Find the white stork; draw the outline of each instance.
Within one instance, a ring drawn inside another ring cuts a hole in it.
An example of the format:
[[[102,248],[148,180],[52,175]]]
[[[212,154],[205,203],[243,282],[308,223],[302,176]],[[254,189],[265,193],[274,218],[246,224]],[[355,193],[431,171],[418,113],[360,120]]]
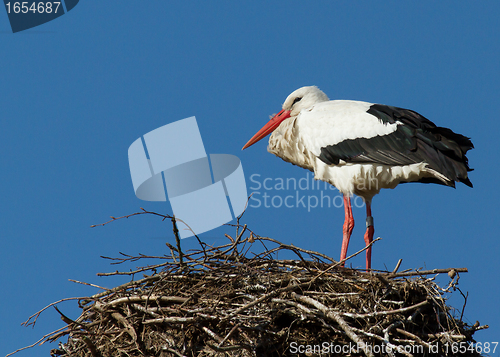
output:
[[[367,228],[364,238],[366,245],[372,243],[374,232],[371,204],[372,198],[383,188],[395,188],[399,183],[412,182],[434,183],[454,187],[456,181],[473,187],[466,172],[470,171],[466,152],[474,147],[470,139],[447,128],[439,127],[415,111],[395,107],[358,101],[336,100],[331,101],[317,86],[307,86],[296,90],[287,97],[280,112],[276,115],[245,144],[244,149],[254,144],[272,132],[267,150],[286,161],[314,172],[315,179],[323,180],[335,186],[344,195],[345,221],[343,227],[343,239],[340,260],[345,260],[350,237],[354,226],[350,197],[355,194],[364,199],[367,214],[366,223]],[[371,246],[366,251],[366,268],[371,270]]]

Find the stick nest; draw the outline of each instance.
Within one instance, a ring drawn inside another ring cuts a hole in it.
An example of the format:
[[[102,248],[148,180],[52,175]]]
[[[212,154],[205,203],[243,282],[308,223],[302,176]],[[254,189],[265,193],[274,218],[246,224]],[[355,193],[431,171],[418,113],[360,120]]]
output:
[[[50,352],[52,356],[96,357],[101,356],[234,356],[335,355],[364,356],[461,355],[476,356],[481,354],[470,348],[474,332],[488,326],[470,326],[455,316],[454,310],[446,305],[446,295],[456,290],[460,272],[466,268],[405,272],[365,272],[341,267],[339,263],[323,254],[284,244],[270,238],[257,236],[245,227],[238,224],[235,238],[227,236],[230,243],[215,247],[201,243],[201,249],[184,253],[168,244],[172,254],[159,257],[123,255],[114,259],[114,264],[151,258],[163,259],[160,264],[144,266],[133,271],[106,273],[97,275],[143,274],[148,271],[150,275],[89,297],[78,299],[81,315],[73,321],[57,309],[67,326],[44,337],[42,343],[68,336],[68,341]],[[444,290],[435,283],[436,274],[444,272],[450,276],[450,282]],[[261,246],[261,254],[250,253],[250,247]],[[282,255],[293,255],[296,259],[277,259],[278,252]],[[25,322],[33,325],[41,311]],[[470,346],[462,355],[456,346]]]

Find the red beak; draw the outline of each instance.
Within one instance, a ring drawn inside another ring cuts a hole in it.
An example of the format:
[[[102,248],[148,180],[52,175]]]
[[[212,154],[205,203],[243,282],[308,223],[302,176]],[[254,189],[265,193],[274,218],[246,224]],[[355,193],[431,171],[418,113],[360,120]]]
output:
[[[290,117],[290,111],[282,109],[280,112],[270,119],[270,121],[263,127],[246,143],[242,149],[243,150],[254,144],[259,141],[265,137],[277,128],[282,121]]]

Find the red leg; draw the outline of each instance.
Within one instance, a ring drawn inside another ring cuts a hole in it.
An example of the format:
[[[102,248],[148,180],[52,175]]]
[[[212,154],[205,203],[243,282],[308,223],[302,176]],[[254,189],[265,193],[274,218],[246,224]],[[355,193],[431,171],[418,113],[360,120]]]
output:
[[[347,250],[354,225],[354,221],[353,217],[351,204],[350,197],[344,195],[345,221],[343,227],[343,239],[340,258],[341,261],[346,258],[347,254]],[[344,266],[344,263],[341,264]]]
[[[364,240],[366,245],[370,244],[373,241],[374,231],[373,219],[371,211],[371,203],[367,201],[366,202],[366,210],[367,214],[366,223],[367,228],[366,232],[364,236]],[[366,266],[368,272],[371,268],[371,259],[372,247],[371,247],[366,250]]]

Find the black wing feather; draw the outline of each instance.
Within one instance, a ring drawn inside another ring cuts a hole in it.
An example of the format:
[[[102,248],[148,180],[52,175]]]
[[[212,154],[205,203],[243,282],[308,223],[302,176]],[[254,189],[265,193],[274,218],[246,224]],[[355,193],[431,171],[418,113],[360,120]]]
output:
[[[407,165],[415,163],[426,162],[430,168],[449,178],[449,182],[445,183],[437,179],[429,178],[422,179],[421,182],[445,184],[454,187],[454,181],[462,182],[472,188],[472,184],[466,173],[473,170],[468,167],[467,151],[474,148],[470,138],[454,132],[450,129],[437,126],[431,121],[414,111],[385,105],[373,104],[367,112],[375,116],[383,123],[393,124],[397,121],[402,122],[398,126],[396,131],[388,135],[345,140],[337,144],[321,148],[320,159],[327,164],[339,165],[340,160],[350,163],[375,163],[396,166]]]

